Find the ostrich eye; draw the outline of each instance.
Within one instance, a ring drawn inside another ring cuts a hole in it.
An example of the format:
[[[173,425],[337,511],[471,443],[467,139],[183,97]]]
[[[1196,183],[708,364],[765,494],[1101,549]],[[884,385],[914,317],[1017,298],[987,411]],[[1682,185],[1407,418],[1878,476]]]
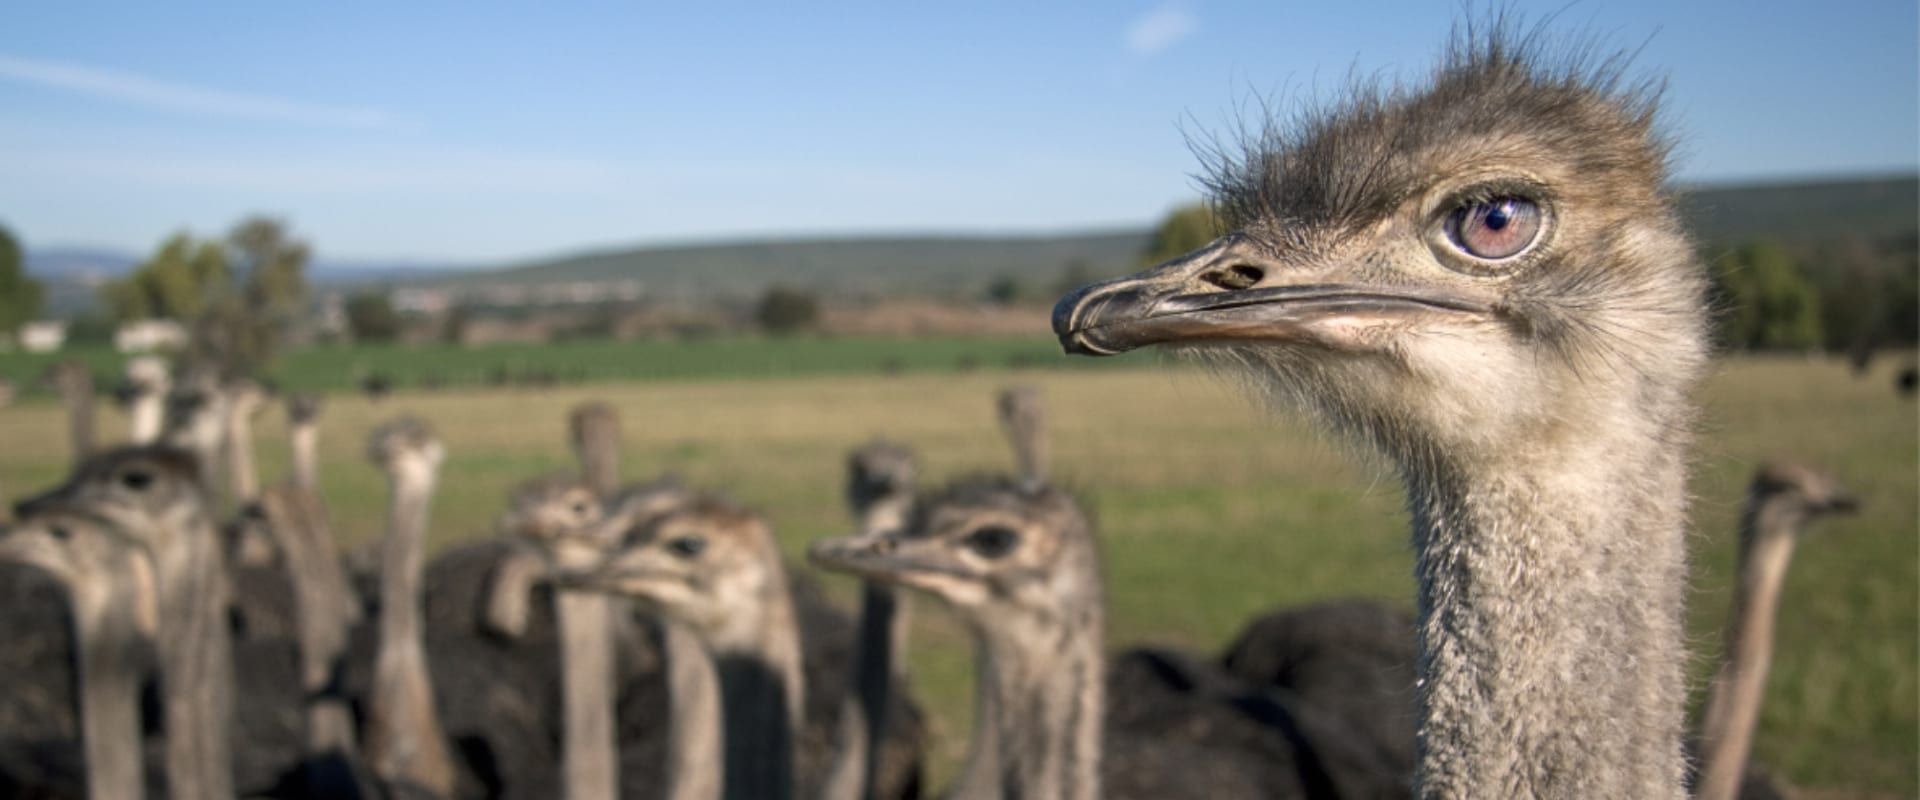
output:
[[[988,526],[974,530],[965,537],[964,544],[982,557],[993,559],[1005,557],[1017,547],[1020,541],[1020,534],[1012,529],[1001,526]]]
[[[1524,198],[1507,196],[1469,203],[1456,209],[1447,221],[1447,235],[1452,244],[1468,255],[1484,260],[1498,260],[1512,257],[1524,251],[1535,242],[1541,230],[1542,216],[1538,203]]]
[[[55,525],[50,527],[49,532],[56,540],[65,541],[71,539],[72,533],[65,525]]]
[[[140,470],[129,470],[120,474],[118,480],[121,486],[131,491],[140,492],[144,491],[152,485],[153,477],[151,473]]]
[[[587,502],[580,501],[573,504],[572,511],[575,515],[582,516],[586,516],[589,510]]]
[[[707,543],[703,537],[697,536],[685,536],[670,540],[666,545],[667,549],[675,555],[684,559],[690,559],[698,556],[705,550]]]

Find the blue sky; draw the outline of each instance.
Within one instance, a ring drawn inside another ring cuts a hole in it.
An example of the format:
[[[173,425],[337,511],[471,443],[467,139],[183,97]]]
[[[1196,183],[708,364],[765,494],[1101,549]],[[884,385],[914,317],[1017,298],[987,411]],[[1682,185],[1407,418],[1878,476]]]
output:
[[[87,244],[145,253],[176,229],[215,234],[252,211],[283,216],[327,258],[495,263],[598,246],[764,236],[924,232],[1043,232],[1144,225],[1195,194],[1187,136],[1225,130],[1251,97],[1304,98],[1339,87],[1350,70],[1417,76],[1433,62],[1461,5],[1428,2],[1157,2],[1046,6],[1031,3],[703,4],[257,3],[33,3],[10,7],[0,45],[0,220],[31,247]],[[1913,0],[1834,3],[1634,0],[1542,6],[1560,29],[1588,29],[1638,53],[1637,66],[1669,78],[1669,124],[1681,134],[1680,178],[1696,182],[1914,170],[1920,159],[1920,25]]]

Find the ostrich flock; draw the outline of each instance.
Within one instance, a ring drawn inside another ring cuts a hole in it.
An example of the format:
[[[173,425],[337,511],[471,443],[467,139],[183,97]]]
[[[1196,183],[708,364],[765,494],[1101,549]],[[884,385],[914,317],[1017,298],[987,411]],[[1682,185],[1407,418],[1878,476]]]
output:
[[[390,516],[376,555],[344,555],[330,530],[316,454],[323,414],[315,398],[290,397],[291,474],[274,486],[258,480],[249,421],[270,398],[248,382],[136,359],[128,368],[131,442],[96,448],[89,402],[69,402],[77,461],[65,483],[18,502],[0,541],[9,647],[0,657],[0,795],[16,797],[503,797],[822,798],[1685,797],[1765,796],[1773,787],[1748,764],[1785,566],[1809,521],[1853,504],[1821,470],[1780,462],[1759,469],[1746,501],[1733,617],[1699,731],[1688,732],[1683,625],[1690,395],[1707,359],[1702,275],[1665,192],[1665,154],[1648,92],[1624,84],[1613,66],[1558,62],[1530,37],[1468,32],[1425,86],[1361,92],[1221,155],[1209,183],[1230,234],[1148,272],[1075,289],[1055,307],[1054,330],[1069,352],[1098,356],[1157,345],[1242,377],[1244,386],[1388,456],[1406,486],[1418,585],[1410,612],[1369,600],[1333,600],[1253,618],[1221,655],[1108,645],[1100,543],[1088,509],[1050,479],[1044,406],[1032,387],[1011,387],[997,401],[1013,455],[1007,472],[921,488],[915,451],[887,440],[850,444],[845,497],[858,533],[811,543],[808,561],[863,582],[854,613],[834,609],[808,573],[784,562],[766,518],[712,490],[623,476],[620,412],[601,402],[575,407],[565,424],[578,472],[530,477],[505,498],[498,534],[427,557],[424,543],[444,450],[428,421],[400,416],[372,432],[367,457],[389,479]],[[974,638],[977,710],[965,759],[950,787],[925,785],[929,731],[904,668],[909,594],[947,605]],[[70,400],[91,396],[84,372],[55,376]]]

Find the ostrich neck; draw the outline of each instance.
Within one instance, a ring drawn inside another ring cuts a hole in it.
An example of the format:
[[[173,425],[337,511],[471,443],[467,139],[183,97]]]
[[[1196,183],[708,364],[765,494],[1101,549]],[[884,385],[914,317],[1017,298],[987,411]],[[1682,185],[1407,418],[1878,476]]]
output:
[[[154,389],[141,392],[133,401],[129,410],[129,439],[132,444],[143,445],[155,441],[160,434],[164,413],[164,389]]]
[[[667,744],[667,800],[711,800],[720,796],[722,781],[722,710],[721,691],[713,660],[696,634],[681,623],[665,618],[660,620],[663,647],[667,669],[670,735]]]
[[[886,584],[865,580],[862,589],[851,691],[842,707],[835,761],[823,794],[826,800],[848,800],[873,797],[878,774],[878,753],[885,738],[893,678],[903,673],[907,618],[899,593]],[[904,522],[910,497],[888,497],[870,505],[859,514],[862,532],[897,530]]]
[[[317,425],[311,421],[295,422],[290,433],[290,455],[292,478],[297,486],[310,491],[319,491],[318,482]]]
[[[804,712],[802,664],[792,606],[784,581],[772,580],[762,589],[760,619],[745,622],[723,637],[710,642],[722,699],[724,754],[724,796],[731,799],[781,799],[793,796],[794,753]]]
[[[141,797],[144,792],[144,756],[140,741],[139,686],[143,670],[139,644],[141,637],[133,610],[138,600],[112,588],[101,591],[76,590],[75,637],[79,649],[80,701],[89,799],[112,800]]]
[[[94,443],[94,406],[92,398],[92,386],[90,381],[82,382],[61,382],[60,391],[69,417],[69,434],[75,460],[79,461],[92,452]]]
[[[613,800],[618,790],[613,709],[614,659],[612,648],[613,598],[606,594],[562,591],[555,597],[563,649],[565,727],[563,743],[565,766],[566,796],[571,800]]]
[[[1681,738],[1685,695],[1683,627],[1685,471],[1682,445],[1673,434],[1645,433],[1560,441],[1553,447],[1515,447],[1471,463],[1407,471],[1419,587],[1422,726],[1419,794],[1423,797],[1598,797],[1677,798],[1684,796]]]
[[[1784,513],[1763,511],[1758,514],[1749,513],[1743,520],[1743,540],[1753,544],[1742,549],[1739,576],[1722,660],[1703,721],[1703,767],[1698,796],[1703,800],[1720,800],[1736,796],[1750,752],[1765,688],[1772,649],[1779,594],[1797,539]]]
[[[997,795],[1006,798],[1056,798],[1062,800],[1090,800],[1101,796],[1099,763],[1104,707],[1104,664],[1102,622],[1097,608],[1088,618],[1070,621],[1054,620],[1049,624],[1022,624],[1025,620],[1009,619],[976,628],[982,650],[978,679],[981,692],[989,695],[984,707],[997,749]]]
[[[259,481],[254,459],[251,425],[248,411],[235,407],[230,413],[225,440],[226,458],[229,469],[229,483],[233,503],[244,503],[257,498]]]
[[[227,798],[233,796],[231,742],[233,663],[228,619],[230,592],[214,529],[202,514],[197,514],[155,549],[155,575],[160,594],[157,643],[165,708],[166,749],[170,794],[179,797]]]
[[[379,622],[380,637],[366,747],[374,772],[389,783],[409,786],[445,797],[453,788],[452,764],[438,720],[421,637],[419,588],[433,477],[397,468],[392,479],[393,501],[388,535],[383,543],[382,601]]]
[[[976,647],[976,676],[973,721],[967,748],[967,754],[960,773],[946,795],[947,800],[997,800],[1002,796],[999,761],[998,715],[995,695],[989,688],[986,677],[993,669],[992,659],[985,647]]]
[[[279,506],[289,512],[270,518],[270,530],[277,535],[292,574],[296,594],[303,687],[309,699],[307,709],[307,741],[310,752],[348,752],[357,749],[350,714],[344,699],[333,692],[334,683],[352,626],[357,616],[351,588],[346,583],[319,498],[309,487],[297,487],[294,491],[280,495],[289,501]]]

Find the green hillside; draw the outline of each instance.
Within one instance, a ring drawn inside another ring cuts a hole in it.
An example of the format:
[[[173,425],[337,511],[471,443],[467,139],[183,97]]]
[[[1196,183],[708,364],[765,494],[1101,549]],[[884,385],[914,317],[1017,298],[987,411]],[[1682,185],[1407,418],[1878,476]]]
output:
[[[657,297],[749,297],[774,284],[807,287],[841,296],[858,294],[943,296],[976,293],[997,275],[1012,275],[1034,287],[1054,284],[1070,264],[1079,263],[1092,275],[1118,274],[1135,269],[1149,233],[1144,229],[1055,236],[933,236],[774,240],[605,250],[525,263],[498,270],[463,272],[422,282],[436,287],[636,279]],[[1684,192],[1681,209],[1702,243],[1729,244],[1756,238],[1773,238],[1798,247],[1849,237],[1880,241],[1914,236],[1920,225],[1920,176],[1813,181],[1809,182],[1700,187]]]
[[[640,279],[655,296],[752,296],[771,284],[803,286],[834,293],[915,294],[935,296],[974,291],[996,275],[1009,274],[1034,283],[1052,283],[1076,262],[1091,274],[1117,274],[1134,269],[1148,235],[1145,230],[1062,236],[1002,237],[903,237],[767,241],[601,251],[536,262],[495,271],[464,273],[429,282],[433,285],[477,285],[619,279]]]

